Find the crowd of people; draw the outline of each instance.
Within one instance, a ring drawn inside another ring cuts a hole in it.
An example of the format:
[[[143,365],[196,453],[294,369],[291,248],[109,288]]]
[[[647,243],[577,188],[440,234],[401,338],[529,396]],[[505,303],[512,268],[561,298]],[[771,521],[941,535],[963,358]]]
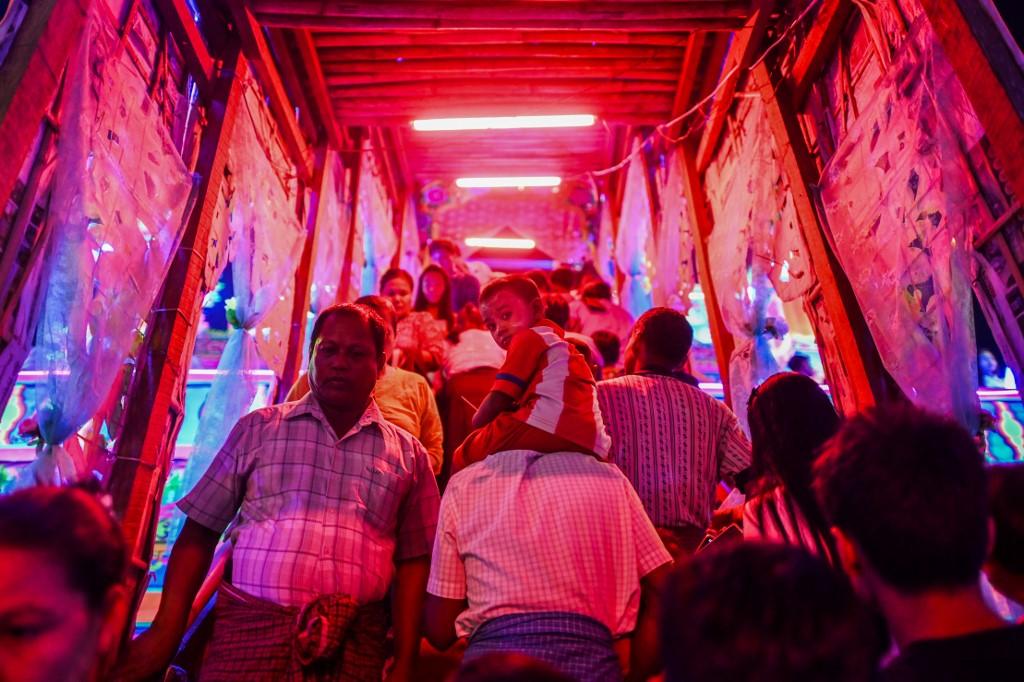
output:
[[[1017,680],[1024,671],[1024,464],[987,467],[972,435],[954,422],[907,404],[886,405],[843,420],[820,385],[799,371],[774,374],[751,394],[747,412],[749,436],[729,407],[702,391],[686,368],[693,332],[682,312],[652,308],[634,321],[592,270],[495,277],[462,261],[456,245],[439,239],[419,280],[398,269],[383,273],[378,294],[321,311],[311,333],[309,368],[283,403],[255,411],[239,420],[201,481],[178,504],[188,518],[172,550],[159,609],[151,627],[121,648],[117,637],[129,609],[122,585],[129,557],[116,525],[97,498],[80,489],[31,489],[0,500],[0,679],[159,679],[177,655],[196,598],[222,537],[232,545],[232,559],[213,606],[212,631],[195,680],[442,680],[425,659],[450,660],[454,680],[708,681]]]

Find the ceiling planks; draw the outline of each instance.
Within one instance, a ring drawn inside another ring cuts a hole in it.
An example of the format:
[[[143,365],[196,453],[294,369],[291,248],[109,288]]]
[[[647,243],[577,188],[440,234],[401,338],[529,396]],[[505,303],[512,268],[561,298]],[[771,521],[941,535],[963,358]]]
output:
[[[469,171],[476,174],[537,173],[572,174],[600,169],[614,163],[608,140],[625,126],[653,126],[670,119],[682,93],[703,89],[708,78],[716,81],[721,64],[707,59],[711,44],[728,45],[728,32],[744,27],[756,7],[756,0],[598,1],[554,0],[440,0],[430,1],[244,0],[262,26],[295,33],[298,51],[310,71],[319,75],[307,96],[320,108],[329,107],[338,128],[379,127],[392,129],[389,153],[402,154],[401,163],[419,180],[451,178]],[[586,129],[424,134],[410,130],[412,119],[453,116],[552,114],[592,113],[600,119],[599,125]],[[694,65],[683,67],[687,53]],[[697,30],[698,49],[691,48]]]

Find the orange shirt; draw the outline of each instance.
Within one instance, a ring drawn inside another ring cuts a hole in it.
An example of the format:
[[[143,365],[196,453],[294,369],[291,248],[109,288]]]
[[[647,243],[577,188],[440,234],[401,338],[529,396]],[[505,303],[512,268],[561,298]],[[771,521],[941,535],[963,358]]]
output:
[[[566,439],[606,458],[610,450],[610,439],[606,432],[597,400],[596,384],[583,356],[564,339],[564,333],[557,324],[543,319],[538,325],[518,333],[511,339],[505,363],[500,369],[492,389],[510,396],[521,405],[513,416],[532,426]]]

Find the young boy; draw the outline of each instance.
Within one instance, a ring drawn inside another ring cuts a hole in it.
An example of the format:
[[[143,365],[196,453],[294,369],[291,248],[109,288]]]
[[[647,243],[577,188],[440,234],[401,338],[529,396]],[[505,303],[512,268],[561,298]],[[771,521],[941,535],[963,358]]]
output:
[[[507,351],[507,357],[490,391],[474,416],[474,430],[453,455],[453,473],[495,452],[520,449],[549,453],[565,451],[581,452],[603,458],[609,454],[610,440],[605,430],[596,396],[596,384],[584,358],[564,338],[564,332],[558,325],[543,317],[543,304],[537,285],[525,276],[509,276],[492,281],[481,292],[481,311],[487,326],[497,344]]]

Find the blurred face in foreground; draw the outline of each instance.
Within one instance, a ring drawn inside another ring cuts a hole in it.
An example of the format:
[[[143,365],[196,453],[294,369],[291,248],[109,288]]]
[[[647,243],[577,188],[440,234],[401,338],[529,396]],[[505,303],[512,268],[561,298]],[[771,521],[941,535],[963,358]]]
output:
[[[85,594],[70,584],[65,569],[43,551],[0,546],[0,680],[15,680],[26,682],[58,680],[72,682],[98,679],[97,662],[116,647],[118,632],[110,602],[97,609],[92,608]]]

